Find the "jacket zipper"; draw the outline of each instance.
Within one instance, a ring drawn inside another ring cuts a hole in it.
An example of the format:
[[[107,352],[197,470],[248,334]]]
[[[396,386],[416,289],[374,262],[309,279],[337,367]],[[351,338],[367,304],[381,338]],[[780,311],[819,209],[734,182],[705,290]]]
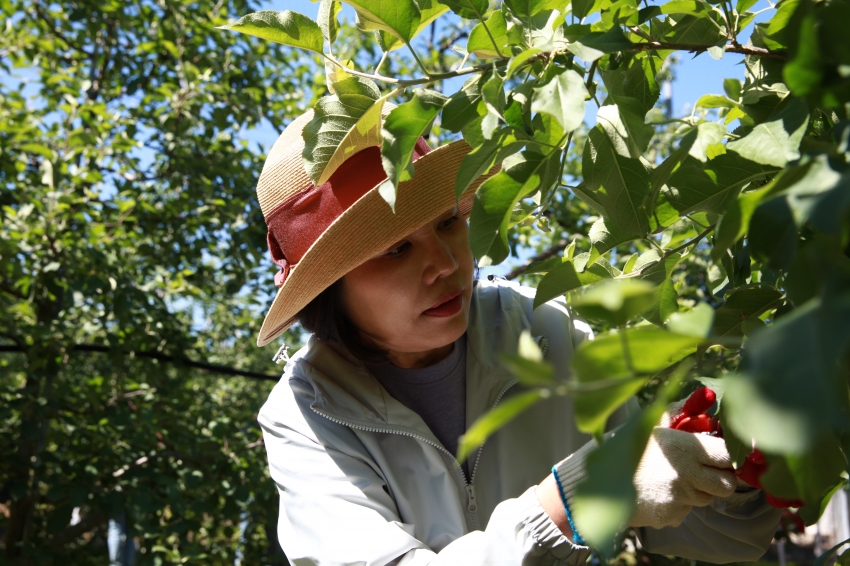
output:
[[[475,491],[473,483],[484,445],[480,446],[468,480],[460,463],[454,455],[444,447],[422,436],[409,432],[390,428],[386,429],[375,428],[343,421],[315,408],[310,407],[315,413],[328,419],[335,423],[352,428],[370,432],[393,433],[414,438],[435,447],[448,455],[454,463],[464,481],[467,498],[467,511],[471,513],[475,523],[473,526],[477,528],[477,505]],[[510,388],[516,384],[518,380],[511,380],[498,394],[490,410],[495,408]]]

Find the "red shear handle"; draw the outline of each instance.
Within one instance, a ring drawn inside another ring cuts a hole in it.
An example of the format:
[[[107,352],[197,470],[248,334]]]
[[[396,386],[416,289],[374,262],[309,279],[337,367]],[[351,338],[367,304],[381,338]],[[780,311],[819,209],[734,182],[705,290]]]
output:
[[[673,417],[669,428],[695,433],[706,432],[719,432],[719,423],[717,419],[707,414],[707,412],[714,404],[716,400],[716,395],[714,391],[707,387],[701,387],[695,391],[690,395],[679,413]]]
[[[709,387],[701,387],[690,395],[679,413],[673,417],[669,428],[694,433],[714,433],[722,437],[722,429],[717,418],[707,414],[716,401],[716,394]],[[759,479],[767,471],[767,463],[763,454],[755,448],[752,453],[747,456],[742,466],[735,470],[735,475],[746,483],[759,489],[764,489]],[[784,499],[766,493],[766,499],[772,507],[783,509],[791,507],[798,508],[803,507],[804,503],[799,500]]]

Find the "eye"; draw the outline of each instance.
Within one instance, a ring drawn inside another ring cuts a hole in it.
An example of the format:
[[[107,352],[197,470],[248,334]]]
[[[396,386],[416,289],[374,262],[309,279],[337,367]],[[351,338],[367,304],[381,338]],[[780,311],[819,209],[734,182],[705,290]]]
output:
[[[454,215],[444,220],[439,223],[438,227],[442,229],[447,229],[451,227],[458,219],[458,215]]]
[[[402,255],[406,251],[410,245],[410,242],[406,242],[391,250],[387,251],[384,255],[384,257],[398,257]]]

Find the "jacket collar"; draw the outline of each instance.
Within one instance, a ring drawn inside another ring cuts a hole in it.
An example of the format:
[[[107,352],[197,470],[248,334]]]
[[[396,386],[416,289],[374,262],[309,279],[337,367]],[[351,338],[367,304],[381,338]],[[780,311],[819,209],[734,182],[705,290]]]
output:
[[[360,361],[343,347],[320,342],[311,336],[306,347],[292,357],[293,373],[307,379],[314,389],[315,399],[311,406],[314,411],[331,419],[345,424],[378,431],[407,433],[423,437],[438,445],[438,441],[419,415],[391,397]],[[503,285],[479,281],[473,290],[467,334],[467,427],[494,405],[501,394],[515,382],[514,377],[499,363],[498,354],[516,352],[519,333],[530,325],[515,293]]]

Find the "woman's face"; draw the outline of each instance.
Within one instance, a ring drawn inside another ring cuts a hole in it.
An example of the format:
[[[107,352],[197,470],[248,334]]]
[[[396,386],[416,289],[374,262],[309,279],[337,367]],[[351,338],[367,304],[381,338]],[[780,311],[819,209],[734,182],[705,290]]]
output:
[[[472,290],[474,263],[468,240],[467,222],[453,209],[415,231],[343,277],[342,292],[348,316],[361,332],[389,352],[391,361],[399,367],[424,367],[438,361],[450,353],[452,343],[466,331]]]

